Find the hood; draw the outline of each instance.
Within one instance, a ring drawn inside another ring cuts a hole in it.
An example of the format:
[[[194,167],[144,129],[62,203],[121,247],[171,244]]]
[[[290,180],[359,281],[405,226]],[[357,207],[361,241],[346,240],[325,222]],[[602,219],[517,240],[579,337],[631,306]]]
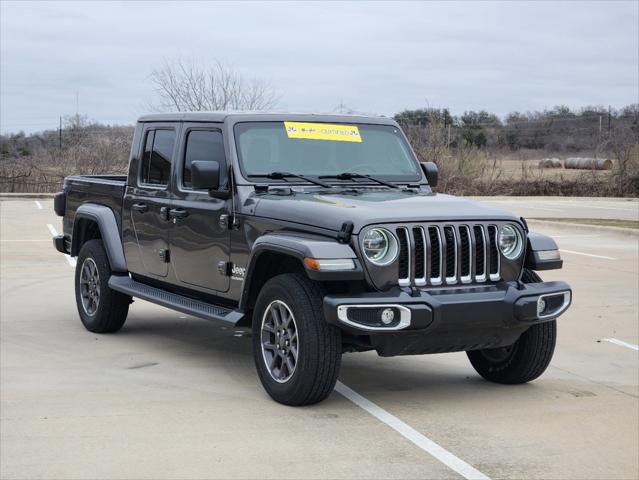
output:
[[[296,192],[292,195],[264,194],[253,196],[254,206],[253,212],[255,216],[271,219],[299,223],[337,231],[345,221],[351,221],[354,225],[354,233],[358,233],[364,226],[374,224],[412,222],[507,220],[519,221],[517,217],[506,211],[485,204],[447,195],[422,192],[414,193],[386,190],[370,191],[362,190],[358,194],[346,193],[323,193],[314,189],[313,191]]]

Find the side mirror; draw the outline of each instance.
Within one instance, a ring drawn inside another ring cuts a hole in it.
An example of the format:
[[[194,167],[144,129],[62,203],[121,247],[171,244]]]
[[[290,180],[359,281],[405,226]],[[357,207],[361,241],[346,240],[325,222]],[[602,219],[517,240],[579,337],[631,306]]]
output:
[[[432,188],[436,187],[438,182],[438,169],[437,165],[433,162],[421,162],[421,166],[426,176],[429,186]]]
[[[194,189],[203,190],[216,190],[219,188],[220,176],[220,164],[216,161],[193,161],[191,164],[191,182]]]

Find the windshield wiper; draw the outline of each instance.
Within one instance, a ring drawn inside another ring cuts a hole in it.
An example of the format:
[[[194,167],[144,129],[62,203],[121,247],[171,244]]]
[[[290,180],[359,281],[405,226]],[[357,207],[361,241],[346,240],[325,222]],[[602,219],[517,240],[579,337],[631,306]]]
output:
[[[286,172],[272,172],[268,174],[258,175],[250,175],[252,176],[265,177],[271,179],[276,179],[297,178],[319,186],[326,188],[332,188],[332,186],[319,180],[304,176],[304,175],[297,174]]]
[[[352,180],[356,178],[364,178],[385,186],[392,188],[399,189],[403,189],[403,188],[395,184],[376,178],[366,174],[362,174],[346,172],[335,175],[327,175],[319,176],[320,179],[325,178],[332,178],[340,180]]]

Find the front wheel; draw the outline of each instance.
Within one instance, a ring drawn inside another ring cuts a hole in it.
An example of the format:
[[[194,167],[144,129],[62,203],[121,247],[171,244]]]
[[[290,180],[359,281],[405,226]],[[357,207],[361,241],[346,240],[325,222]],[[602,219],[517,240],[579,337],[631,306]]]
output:
[[[508,347],[470,351],[466,353],[472,365],[479,374],[487,380],[498,383],[507,384],[517,384],[529,382],[540,376],[550,364],[555,348],[557,332],[556,321],[552,320],[544,323],[534,325],[524,332],[514,344]],[[524,283],[542,282],[541,278],[533,271],[525,269],[521,278]]]
[[[257,371],[262,384],[269,395],[279,403],[296,406],[313,404],[322,401],[332,392],[338,376],[341,360],[341,333],[337,328],[325,322],[322,310],[322,293],[320,287],[302,274],[282,274],[271,279],[264,285],[258,297],[253,316],[253,349]]]

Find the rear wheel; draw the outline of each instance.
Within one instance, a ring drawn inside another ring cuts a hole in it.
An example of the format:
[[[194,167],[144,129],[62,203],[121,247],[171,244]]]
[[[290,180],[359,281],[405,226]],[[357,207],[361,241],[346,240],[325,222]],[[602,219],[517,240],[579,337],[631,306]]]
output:
[[[108,283],[111,273],[110,264],[101,240],[95,239],[87,242],[83,245],[78,256],[75,274],[75,283],[76,303],[81,320],[86,329],[95,333],[110,333],[118,331],[124,324],[128,313],[128,309],[131,302],[131,297],[110,289]]]
[[[301,274],[283,274],[270,279],[263,287],[257,299],[253,317],[253,347],[256,366],[261,383],[269,395],[278,402],[289,405],[308,405],[322,401],[332,392],[338,376],[341,360],[341,335],[339,329],[325,322],[322,310],[322,294],[320,286]]]
[[[534,325],[524,332],[513,345],[501,348],[477,350],[467,352],[468,357],[475,370],[488,381],[505,384],[516,384],[529,382],[537,378],[546,370],[553,356],[557,336],[556,320]],[[525,269],[522,275],[522,282],[527,283],[534,283],[543,281],[534,271]]]

